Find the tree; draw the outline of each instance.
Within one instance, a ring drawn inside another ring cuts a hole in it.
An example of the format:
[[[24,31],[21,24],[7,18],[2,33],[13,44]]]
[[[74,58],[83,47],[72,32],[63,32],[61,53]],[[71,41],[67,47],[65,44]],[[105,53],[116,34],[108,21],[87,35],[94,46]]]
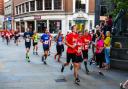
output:
[[[128,0],[111,0],[112,2],[113,4],[114,2],[114,7],[115,7],[113,11],[112,10],[112,14],[114,17],[121,11],[119,10],[124,10],[128,11]]]

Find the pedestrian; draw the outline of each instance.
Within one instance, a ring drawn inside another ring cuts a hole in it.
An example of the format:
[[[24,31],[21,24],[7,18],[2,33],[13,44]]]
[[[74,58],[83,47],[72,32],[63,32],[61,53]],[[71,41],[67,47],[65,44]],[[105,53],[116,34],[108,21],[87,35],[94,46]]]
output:
[[[33,37],[32,36],[33,42],[33,53],[34,55],[38,55],[38,43],[40,38],[37,32],[35,30]]]
[[[69,65],[71,60],[73,61],[76,57],[76,51],[75,50],[76,44],[78,37],[76,25],[73,25],[71,28],[72,32],[67,34],[66,38],[65,43],[67,46],[67,53],[66,51],[67,55],[65,56],[67,56],[66,60],[67,58],[66,63],[63,64],[61,70],[61,72],[63,72],[65,67]],[[70,69],[74,68],[73,67],[72,64]]]
[[[128,81],[127,79],[124,83],[120,83],[120,89],[126,89],[128,86]]]
[[[57,36],[55,41],[56,43],[56,48],[57,52],[54,57],[55,61],[57,56],[58,56],[58,62],[60,62],[60,58],[62,54],[63,48],[62,47],[64,40],[64,38],[61,31],[57,34],[59,35]]]
[[[95,52],[96,56],[96,62],[100,69],[103,68],[104,58],[105,58],[104,55],[104,35],[100,35],[102,36],[98,37],[98,39],[96,43],[96,54]],[[99,69],[99,74],[103,75],[103,74]]]
[[[111,39],[110,37],[111,35],[110,31],[107,31],[106,33],[106,37],[104,41],[105,52],[105,56],[106,64],[105,69],[109,69],[110,67],[110,51]]]
[[[26,53],[26,59],[29,63],[30,62],[30,58],[29,53],[31,45],[31,42],[32,36],[28,28],[27,30],[24,34],[23,37],[25,41]]]
[[[50,36],[47,28],[45,28],[45,32],[41,37],[41,42],[43,45],[44,54],[42,56],[42,63],[43,61],[46,66],[47,63],[46,62],[48,55],[50,44]]]
[[[88,58],[88,52],[90,41],[91,41],[88,31],[86,30],[82,38],[83,42],[83,51],[82,49],[84,63],[85,68],[86,72],[87,75],[89,72],[89,70],[87,66]]]

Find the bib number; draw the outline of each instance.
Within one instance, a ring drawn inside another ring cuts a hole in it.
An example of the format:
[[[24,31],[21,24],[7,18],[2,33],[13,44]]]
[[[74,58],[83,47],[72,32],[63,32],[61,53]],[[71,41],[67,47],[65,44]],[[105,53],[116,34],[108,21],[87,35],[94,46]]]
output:
[[[45,40],[44,44],[48,44],[50,42],[46,41]]]

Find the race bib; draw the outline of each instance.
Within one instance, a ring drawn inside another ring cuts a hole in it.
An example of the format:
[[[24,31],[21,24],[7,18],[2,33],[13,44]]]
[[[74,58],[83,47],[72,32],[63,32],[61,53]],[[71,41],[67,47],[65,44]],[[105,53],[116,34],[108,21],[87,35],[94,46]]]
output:
[[[30,39],[28,38],[26,38],[26,42],[30,42]]]
[[[59,45],[62,45],[62,42],[58,42]]]
[[[47,44],[45,45],[49,44],[49,41],[45,41],[44,44]]]

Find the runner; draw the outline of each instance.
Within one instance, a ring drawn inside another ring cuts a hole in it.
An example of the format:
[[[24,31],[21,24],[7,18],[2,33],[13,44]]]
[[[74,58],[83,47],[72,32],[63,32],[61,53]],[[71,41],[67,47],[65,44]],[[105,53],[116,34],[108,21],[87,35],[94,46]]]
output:
[[[29,63],[30,61],[29,53],[31,45],[31,40],[32,36],[28,28],[26,33],[25,31],[23,38],[24,36],[26,50],[26,59]]]
[[[75,50],[76,48],[76,58],[77,59],[73,60],[74,72],[75,83],[79,85],[80,80],[78,74],[80,68],[80,64],[81,64],[83,60],[82,55],[83,42],[82,37],[82,32],[79,32],[79,36],[76,44],[77,44]]]
[[[11,35],[9,31],[7,29],[5,32],[5,37],[7,44],[8,45],[10,41],[10,35]]]
[[[45,28],[45,32],[41,37],[41,41],[43,45],[44,53],[42,57],[42,62],[44,62],[44,64],[47,64],[46,61],[48,54],[50,41],[50,34],[49,36],[47,28]]]
[[[18,47],[19,41],[20,34],[18,30],[16,30],[14,34],[14,38],[15,38],[14,42]]]
[[[67,59],[66,63],[63,64],[61,70],[61,72],[63,72],[66,65],[67,67],[72,59],[73,62],[74,58],[75,60],[76,54],[75,48],[78,37],[78,34],[76,33],[77,29],[75,24],[74,26],[72,26],[71,30],[73,31],[71,33],[67,34],[66,38],[66,42],[65,43],[67,46]]]
[[[84,66],[85,66],[86,74],[90,73],[89,72],[87,65],[88,57],[88,52],[90,41],[91,40],[89,34],[87,30],[86,30],[83,37],[82,36],[84,46],[83,44],[83,51],[81,52],[83,52]]]
[[[38,55],[38,51],[37,53],[38,49],[38,42],[40,37],[39,36],[37,32],[34,32],[34,34],[32,38],[33,38],[33,53],[34,55]]]
[[[51,32],[48,33],[50,37],[50,41],[49,46],[48,56],[50,56],[50,50],[52,42],[52,35],[49,33]]]
[[[60,62],[60,58],[62,54],[63,48],[62,47],[64,40],[64,38],[61,31],[58,33],[58,37],[57,35],[55,42],[56,40],[57,45],[56,43],[56,48],[57,52],[54,57],[55,61],[57,56],[58,56],[58,62]]]
[[[5,38],[5,31],[3,31],[1,32],[2,42],[4,42]]]

